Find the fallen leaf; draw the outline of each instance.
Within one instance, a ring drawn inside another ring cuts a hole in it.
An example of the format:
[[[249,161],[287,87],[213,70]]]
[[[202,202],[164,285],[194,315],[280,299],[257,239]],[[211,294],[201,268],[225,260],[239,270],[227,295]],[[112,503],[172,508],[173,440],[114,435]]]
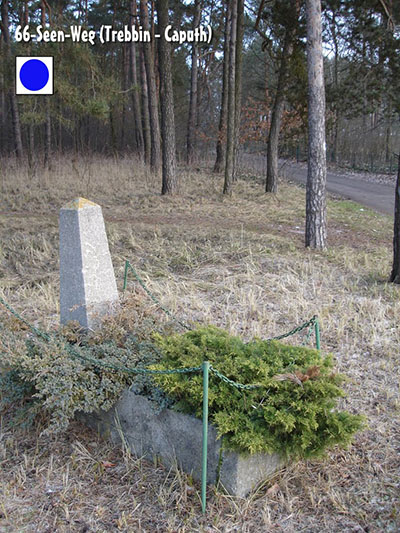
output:
[[[284,373],[286,374],[282,374],[276,375],[272,378],[278,381],[284,381],[289,380],[298,385],[302,386],[302,382],[296,374],[292,373]]]
[[[273,496],[277,494],[280,490],[280,485],[279,487],[278,483],[276,483],[273,485],[267,490],[266,495],[269,496]]]
[[[116,466],[115,463],[114,463],[107,461],[102,461],[102,466],[105,468],[111,468]]]

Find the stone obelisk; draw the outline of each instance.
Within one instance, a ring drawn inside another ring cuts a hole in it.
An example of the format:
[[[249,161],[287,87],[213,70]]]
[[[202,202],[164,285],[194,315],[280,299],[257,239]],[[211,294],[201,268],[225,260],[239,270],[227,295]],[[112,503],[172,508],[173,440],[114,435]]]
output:
[[[59,229],[60,233],[60,323],[64,324],[71,320],[78,321],[83,328],[88,329],[96,328],[102,316],[113,312],[118,305],[118,295],[116,281],[110,254],[101,207],[94,203],[83,198],[77,198],[66,204],[60,211]]]

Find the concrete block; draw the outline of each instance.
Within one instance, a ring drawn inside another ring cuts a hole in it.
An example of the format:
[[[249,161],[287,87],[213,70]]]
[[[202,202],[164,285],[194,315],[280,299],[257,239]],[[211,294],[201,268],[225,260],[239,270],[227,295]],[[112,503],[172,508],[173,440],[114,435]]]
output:
[[[64,206],[60,211],[59,229],[60,235],[60,322],[64,324],[71,320],[76,320],[85,328],[95,328],[101,316],[111,312],[116,306],[118,302],[118,295],[116,282],[110,255],[101,206],[83,198],[77,198]]]
[[[202,421],[194,417],[167,409],[157,413],[155,403],[127,389],[113,408],[106,412],[96,412],[89,415],[80,413],[79,418],[88,425],[116,443],[120,442],[122,433],[134,455],[150,458],[156,456],[167,466],[177,465],[196,479],[201,480],[202,446]],[[208,461],[207,484],[216,484],[219,478],[220,484],[232,495],[244,497],[260,482],[266,479],[283,466],[283,461],[278,454],[261,454],[245,456],[232,452],[221,451],[221,442],[216,439],[217,431],[210,423],[208,433]]]

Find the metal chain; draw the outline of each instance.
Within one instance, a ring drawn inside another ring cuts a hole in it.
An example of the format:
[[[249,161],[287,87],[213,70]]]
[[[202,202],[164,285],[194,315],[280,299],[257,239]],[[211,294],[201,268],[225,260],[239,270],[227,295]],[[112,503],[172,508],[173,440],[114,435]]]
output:
[[[72,356],[85,362],[91,363],[95,366],[112,370],[133,374],[163,374],[167,375],[172,374],[182,374],[198,372],[202,370],[202,366],[196,367],[185,367],[176,369],[156,370],[141,368],[128,367],[104,362],[98,359],[84,355],[65,342],[61,341],[66,349]],[[56,338],[54,340],[59,341]]]
[[[177,318],[171,311],[164,307],[154,294],[149,290],[143,281],[129,261],[126,261],[126,268],[129,268],[132,272],[136,279],[148,295],[156,304],[161,309],[171,318],[184,328],[190,331],[193,328],[191,328]],[[305,328],[310,327],[310,330],[306,338],[306,343],[303,343],[303,345],[307,343],[311,335],[311,329],[315,324],[316,318],[315,314],[310,320],[284,334],[272,337],[265,340],[281,340],[288,337],[300,332]]]
[[[316,315],[314,315],[311,319],[299,326],[295,328],[284,334],[266,339],[267,340],[280,340],[286,338],[295,334],[299,332],[308,327],[315,325],[316,319]]]
[[[306,346],[309,342],[311,336],[314,331],[315,322],[314,320],[314,323],[310,324],[307,334],[304,339],[302,343],[302,346]]]
[[[148,295],[161,310],[173,320],[179,324],[182,327],[187,330],[191,330],[193,329],[178,319],[170,310],[163,306],[159,300],[153,294],[147,287],[143,281],[129,261],[126,261],[126,269],[128,266],[136,279],[144,290]]]
[[[216,369],[215,369],[211,364],[209,368],[211,372],[212,372],[219,378],[223,381],[231,386],[236,388],[239,390],[253,390],[257,388],[261,388],[263,386],[257,384],[247,385],[236,382],[230,379],[224,375]]]
[[[39,329],[32,325],[19,314],[1,297],[0,298],[0,303],[13,315],[19,320],[23,323],[37,336],[42,338],[47,341],[51,340],[50,339],[50,336]]]
[[[106,363],[98,359],[88,356],[82,354],[64,341],[63,342],[64,346],[71,355],[83,361],[91,363],[95,366],[117,371],[134,374],[158,374],[165,375],[194,373],[202,370],[202,366],[175,369],[161,370],[154,370],[142,368],[135,368],[111,364],[113,363]],[[18,313],[0,296],[0,303],[5,306],[7,310],[30,329],[37,336],[49,343],[52,339],[59,343],[59,340],[55,336],[51,336],[43,332],[39,329],[33,326]],[[303,344],[307,343],[311,335],[313,327],[316,321],[315,314],[310,320],[288,332],[288,333],[268,339],[266,340],[279,340],[288,337],[297,333],[308,327],[309,331]],[[253,390],[263,386],[256,384],[246,385],[234,381],[225,376],[210,364],[210,370],[220,379],[231,386],[241,390]],[[135,343],[139,350],[143,347],[148,346],[159,355],[163,355],[152,343],[146,342],[141,342],[134,340]],[[152,296],[143,284],[143,288]],[[137,276],[138,281],[142,283],[141,279]]]
[[[93,357],[85,356],[64,341],[63,343],[67,351],[72,355],[77,358],[90,363],[96,366],[123,372],[137,374],[158,374],[191,373],[201,371],[203,367],[194,367],[164,370],[155,370],[140,368],[127,367],[119,365],[114,365],[110,363],[106,363]],[[59,341],[55,336],[48,335],[32,325],[17,312],[0,296],[0,303],[14,316],[23,323],[38,337],[48,342],[52,340]],[[137,345],[139,350],[146,345],[151,347],[157,354],[162,354],[150,343],[141,343],[135,340],[135,344]]]

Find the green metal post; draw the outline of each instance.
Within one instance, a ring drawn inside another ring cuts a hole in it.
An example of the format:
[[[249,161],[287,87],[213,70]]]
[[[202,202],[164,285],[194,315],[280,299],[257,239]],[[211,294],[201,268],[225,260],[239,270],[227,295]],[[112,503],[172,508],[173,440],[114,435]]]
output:
[[[209,370],[210,364],[208,361],[204,361],[202,366],[203,370],[203,431],[202,454],[202,488],[201,486],[202,494],[202,512],[205,513],[206,511],[206,494],[207,472],[207,455],[208,433],[208,397],[209,375]]]
[[[123,291],[125,291],[127,286],[127,280],[129,265],[129,261],[126,261],[125,264],[124,276]]]
[[[318,319],[316,316],[315,323],[315,328],[316,346],[317,350],[320,350],[320,332]]]

